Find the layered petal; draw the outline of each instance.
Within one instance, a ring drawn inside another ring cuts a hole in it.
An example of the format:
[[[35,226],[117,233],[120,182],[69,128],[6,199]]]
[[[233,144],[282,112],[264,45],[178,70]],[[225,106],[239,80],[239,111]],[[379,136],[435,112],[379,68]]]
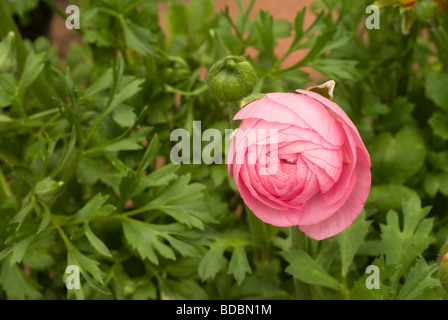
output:
[[[354,124],[339,106],[316,93],[303,90],[296,90],[301,94],[283,93],[269,93],[263,98],[246,105],[233,119],[243,120],[239,128],[234,134],[228,156],[229,166],[229,174],[233,176],[244,201],[257,217],[267,223],[281,227],[296,225],[309,236],[319,240],[329,237],[340,232],[349,226],[362,210],[370,189],[370,157]]]
[[[362,210],[369,194],[371,182],[371,174],[370,169],[362,164],[356,166],[355,172],[356,180],[353,190],[348,198],[337,212],[326,219],[316,224],[303,226],[299,224],[299,229],[309,236],[317,240],[321,240],[337,234],[341,232],[351,225]],[[361,157],[362,150],[358,148],[358,156]]]

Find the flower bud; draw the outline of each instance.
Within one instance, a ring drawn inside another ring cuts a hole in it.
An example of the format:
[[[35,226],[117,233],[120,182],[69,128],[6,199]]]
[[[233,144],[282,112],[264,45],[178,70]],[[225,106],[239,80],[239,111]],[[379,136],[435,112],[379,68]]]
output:
[[[58,182],[49,177],[46,178],[36,183],[34,190],[35,193],[37,197],[46,202],[49,202],[55,199],[59,193],[62,189],[64,183],[62,181]]]
[[[218,61],[211,67],[207,76],[207,81],[211,95],[217,100],[224,102],[236,102],[246,97],[251,94],[256,83],[257,79],[255,71],[250,63],[245,58],[237,56],[229,56]]]
[[[447,241],[440,251],[438,265],[439,263],[439,276],[441,283],[442,286],[448,294],[448,241]]]

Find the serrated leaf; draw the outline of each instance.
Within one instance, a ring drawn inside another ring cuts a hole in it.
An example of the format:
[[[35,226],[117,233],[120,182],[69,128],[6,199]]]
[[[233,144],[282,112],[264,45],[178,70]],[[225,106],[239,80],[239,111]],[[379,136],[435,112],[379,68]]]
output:
[[[103,293],[107,293],[109,292],[100,286],[103,282],[103,273],[99,267],[99,261],[90,258],[79,251],[74,245],[70,243],[67,247],[68,253],[68,265],[74,265],[79,267],[80,271],[92,287]],[[94,281],[89,277],[89,273],[93,277]],[[96,281],[97,283],[93,282]]]
[[[428,266],[424,258],[420,257],[415,264],[410,270],[407,276],[405,283],[398,294],[397,299],[400,300],[412,300],[416,299],[428,288],[436,286],[440,286],[439,280],[431,277],[437,272],[437,264],[433,264],[430,266]]]
[[[121,20],[121,24],[123,29],[127,45],[132,49],[142,54],[150,56],[157,56],[156,52],[152,46],[154,40],[152,34],[150,30],[139,26],[127,21]]]
[[[175,254],[171,247],[165,244],[163,240],[170,240],[170,234],[176,234],[178,233],[176,225],[170,225],[164,226],[149,224],[132,219],[123,219],[122,224],[126,240],[141,256],[144,259],[149,259],[153,264],[158,264],[159,260],[156,252],[166,259],[176,260]],[[176,242],[174,248],[181,248]]]
[[[101,150],[109,152],[112,151],[125,151],[140,150],[143,148],[141,144],[142,141],[147,138],[147,135],[151,132],[153,128],[149,127],[146,127],[128,138],[122,139],[106,146]]]
[[[42,288],[35,280],[25,275],[25,273],[21,270],[17,264],[11,264],[7,259],[2,267],[1,272],[1,277],[2,281],[1,284],[7,295],[10,299],[19,300],[23,300],[27,299],[34,300],[41,299],[43,295],[39,292]]]
[[[177,178],[177,175],[174,173],[179,169],[179,165],[169,164],[153,172],[141,180],[137,190],[134,194],[139,194],[144,190],[149,187],[164,186],[168,185],[169,183]]]
[[[95,82],[85,90],[83,92],[82,99],[87,99],[97,94],[98,93],[111,87],[113,79],[113,69],[111,68],[106,70],[103,74],[97,78]]]
[[[107,114],[114,110],[117,106],[133,96],[142,90],[142,89],[141,85],[146,81],[143,79],[132,79],[129,83],[120,89],[120,90],[114,97],[106,112],[106,114]]]
[[[24,220],[34,207],[35,203],[35,200],[33,196],[30,202],[29,202],[11,219],[10,224],[17,224],[16,232],[17,231],[21,228],[21,227]]]
[[[252,271],[247,258],[244,246],[239,246],[235,248],[230,261],[228,269],[228,274],[233,274],[235,278],[239,284],[245,279],[246,275],[251,273]]]
[[[338,241],[341,254],[342,266],[341,274],[344,278],[346,276],[350,266],[357,251],[360,246],[364,241],[364,239],[368,232],[371,221],[365,221],[365,215],[363,211],[353,223],[352,225],[337,236]]]
[[[89,242],[96,251],[101,254],[108,257],[112,257],[112,255],[107,247],[92,231],[88,223],[85,226],[85,234]]]
[[[120,107],[115,109],[112,113],[112,119],[119,125],[123,128],[128,128],[132,126],[135,122],[137,116],[131,107],[124,105],[120,106]]]
[[[10,262],[12,266],[12,264],[20,263],[23,259],[28,248],[32,242],[35,238],[35,234],[25,238],[16,243],[12,248],[12,254],[10,258]]]
[[[381,236],[384,246],[387,264],[401,265],[401,269],[397,272],[396,279],[407,270],[412,263],[434,240],[431,234],[433,219],[424,219],[430,210],[430,207],[421,208],[420,198],[414,197],[403,203],[403,208],[404,224],[402,229],[400,226],[398,213],[394,211],[389,211],[386,225],[381,224]]]
[[[190,200],[191,199],[195,199],[202,195],[199,192],[206,188],[204,185],[197,183],[190,183],[191,177],[191,173],[184,175],[180,176],[175,182],[165,189],[163,193],[158,197],[154,200],[144,206],[147,207],[157,207],[167,205],[171,202],[179,199],[186,198],[191,196]]]
[[[385,300],[392,299],[395,295],[393,288],[386,284],[391,275],[399,268],[395,265],[385,265],[384,258],[383,256],[375,259],[370,265],[378,267],[379,277],[379,288],[370,288],[370,289],[366,286],[369,277],[374,275],[371,273],[364,272],[361,277],[359,277],[353,286],[350,290],[350,300]]]
[[[204,185],[197,183],[189,183],[191,178],[189,174],[180,177],[173,183],[165,189],[161,195],[152,201],[143,206],[138,210],[159,210],[164,212],[171,216],[179,222],[188,226],[200,229],[204,229],[204,222],[212,223],[216,221],[210,213],[201,192],[205,187]]]
[[[290,249],[290,250],[283,252],[282,255],[289,263],[290,265],[286,268],[286,272],[290,274],[295,278],[305,283],[324,286],[336,290],[339,288],[339,283],[336,279],[326,272],[322,266],[304,251],[300,249]]]
[[[216,275],[220,271],[225,269],[227,262],[223,255],[226,247],[218,244],[216,245],[212,245],[209,250],[202,258],[198,266],[198,273],[201,279],[204,280],[213,279]]]
[[[103,196],[100,194],[96,194],[89,202],[72,217],[71,221],[74,223],[78,223],[82,222],[84,223],[88,222],[96,216],[101,212],[101,209],[105,203],[107,201],[108,197],[107,195]]]
[[[109,170],[107,166],[107,162],[101,158],[93,157],[84,157],[79,163],[76,172],[77,179],[78,183],[85,185],[93,185],[100,180],[104,182],[106,177],[109,175]]]
[[[43,70],[45,66],[44,59],[46,54],[47,53],[43,52],[36,54],[32,52],[28,55],[25,65],[20,81],[20,84],[26,87],[31,85],[37,78]]]

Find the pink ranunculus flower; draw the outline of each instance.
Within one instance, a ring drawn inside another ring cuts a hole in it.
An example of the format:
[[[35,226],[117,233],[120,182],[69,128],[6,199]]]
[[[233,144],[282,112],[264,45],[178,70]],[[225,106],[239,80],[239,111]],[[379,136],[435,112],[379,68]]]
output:
[[[227,159],[229,173],[234,179],[244,201],[257,217],[266,223],[283,227],[296,225],[309,236],[317,240],[325,239],[339,233],[349,227],[362,210],[369,193],[371,184],[370,157],[355,125],[337,104],[312,91],[297,90],[298,93],[268,93],[262,98],[248,104],[235,115],[234,120],[242,120],[241,124],[234,134]]]

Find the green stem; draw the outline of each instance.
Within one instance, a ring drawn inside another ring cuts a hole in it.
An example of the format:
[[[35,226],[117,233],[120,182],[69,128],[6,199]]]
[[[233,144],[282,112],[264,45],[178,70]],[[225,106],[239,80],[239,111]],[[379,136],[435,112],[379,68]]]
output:
[[[240,105],[241,101],[236,101],[234,102],[228,102],[228,103],[229,123],[232,130],[233,129],[239,127],[240,121],[241,120],[233,121],[233,118],[240,109]]]
[[[256,243],[259,249],[257,253],[255,258],[257,265],[261,270],[264,273],[269,277],[274,275],[274,272],[269,268],[272,268],[271,259],[271,252],[268,236],[267,228],[265,223],[257,218],[250,209],[246,206],[246,211],[248,219],[249,228],[250,228],[253,241]],[[229,123],[231,128],[234,129],[238,128],[241,121],[233,121],[233,118],[240,109],[241,101],[237,101],[228,103]]]
[[[300,249],[308,252],[309,243],[308,242],[308,237],[302,232],[301,232],[297,226],[290,227],[292,244],[292,248]],[[294,279],[294,283],[296,298],[298,300],[310,300],[310,286],[296,279]]]

